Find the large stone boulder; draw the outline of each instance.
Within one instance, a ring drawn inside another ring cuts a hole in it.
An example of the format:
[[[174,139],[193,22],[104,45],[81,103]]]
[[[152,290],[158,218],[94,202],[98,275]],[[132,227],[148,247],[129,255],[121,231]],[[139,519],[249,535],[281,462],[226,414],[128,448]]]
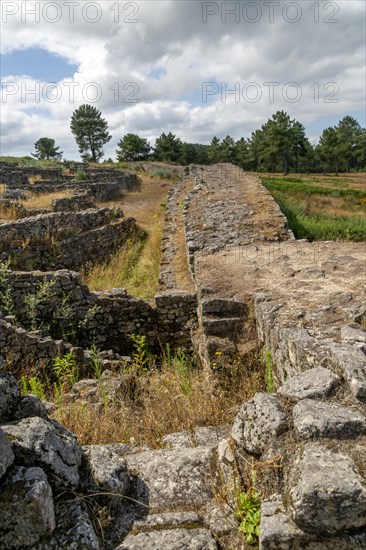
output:
[[[362,350],[350,345],[336,343],[332,343],[328,345],[329,360],[334,366],[345,378],[353,395],[358,398],[364,400],[366,397],[366,357]]]
[[[55,519],[51,488],[48,482],[47,477],[43,470],[37,467],[28,468],[21,467],[6,482],[0,494],[1,503],[0,526],[0,548],[15,549],[33,547],[44,536],[51,533],[55,527]]]
[[[70,502],[64,503],[59,503],[55,505],[56,522],[56,527],[51,537],[35,546],[33,550],[99,550],[100,545],[88,512],[85,505],[77,499]]]
[[[129,473],[135,477],[136,491],[136,500],[148,505],[150,513],[166,510],[173,511],[181,509],[190,510],[198,508],[206,504],[212,497],[212,486],[211,473],[213,457],[213,448],[198,447],[193,449],[175,449],[156,451],[147,451],[140,453],[126,456]]]
[[[130,487],[130,480],[126,462],[113,448],[113,445],[91,445],[83,447],[84,455],[82,464],[83,478],[82,488],[88,493],[97,493],[101,503],[115,507],[121,505],[124,501],[123,496],[127,495]]]
[[[16,409],[14,412],[14,420],[18,420],[35,416],[47,419],[48,415],[46,406],[44,404],[41,399],[34,395],[29,394],[20,398]]]
[[[324,402],[311,399],[304,399],[294,407],[293,412],[294,426],[300,438],[305,439],[316,437],[346,439],[359,436],[366,432],[366,417],[356,411],[344,406],[334,403]]]
[[[282,410],[276,397],[265,393],[257,393],[252,399],[243,405],[235,419],[231,432],[232,437],[239,449],[241,448],[253,455],[261,455],[276,437],[285,431],[287,427],[286,415]]]
[[[49,421],[38,417],[32,417],[1,426],[5,433],[12,440],[12,448],[17,460],[27,466],[40,466],[46,471],[50,478],[50,482],[57,488],[76,488],[79,483],[79,473],[78,469],[81,463],[82,449],[78,443],[75,436],[66,430],[61,424],[53,420]]]
[[[261,516],[259,545],[261,550],[364,550],[366,547],[366,535],[365,531],[361,532],[343,532],[331,537],[324,536],[316,530],[306,532],[299,528],[287,515],[280,496],[274,494],[272,497],[263,501],[261,507]]]
[[[362,527],[366,525],[366,485],[358,471],[354,462],[351,458],[341,453],[334,452],[318,444],[309,443],[295,460],[291,470],[289,481],[290,508],[294,521],[298,526],[306,531],[323,533],[329,535],[349,529]]]

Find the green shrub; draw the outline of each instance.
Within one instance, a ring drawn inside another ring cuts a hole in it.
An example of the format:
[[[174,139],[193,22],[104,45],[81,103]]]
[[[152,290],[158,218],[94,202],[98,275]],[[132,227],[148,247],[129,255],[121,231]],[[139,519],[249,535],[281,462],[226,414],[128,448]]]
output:
[[[79,170],[76,171],[74,177],[74,181],[78,182],[83,181],[86,179],[86,176],[84,171],[79,169]]]
[[[0,310],[6,315],[12,315],[14,311],[14,305],[11,293],[11,288],[9,283],[8,270],[10,265],[10,261],[0,261]]]
[[[272,360],[271,351],[267,350],[265,353],[264,359],[265,369],[266,367],[265,373],[265,377],[266,391],[269,393],[273,393],[275,389],[274,376],[273,377]]]

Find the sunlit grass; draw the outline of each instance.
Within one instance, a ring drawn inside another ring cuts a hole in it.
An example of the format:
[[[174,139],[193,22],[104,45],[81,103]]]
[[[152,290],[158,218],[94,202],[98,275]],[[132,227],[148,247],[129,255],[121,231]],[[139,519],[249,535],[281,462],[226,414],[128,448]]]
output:
[[[140,185],[139,189],[125,194],[121,200],[107,203],[96,203],[100,206],[120,206],[126,215],[136,219],[139,230],[127,243],[124,247],[115,254],[104,264],[95,266],[89,271],[84,273],[84,280],[90,289],[97,291],[108,290],[114,288],[126,288],[127,292],[136,297],[147,299],[152,298],[159,289],[158,279],[160,270],[161,250],[161,242],[166,196],[171,183],[143,172],[140,176]]]
[[[160,268],[162,224],[159,220],[151,229],[149,234],[141,231],[128,240],[125,247],[112,256],[107,263],[95,266],[84,276],[84,280],[91,290],[97,291],[108,290],[115,288],[125,288],[128,293],[136,297],[147,299],[152,298],[159,289],[158,280]]]
[[[74,193],[71,191],[63,191],[59,192],[40,194],[34,194],[29,197],[21,202],[22,206],[23,206],[27,209],[50,209],[52,205],[52,201],[59,199],[72,197]]]
[[[320,177],[315,185],[307,180],[296,177],[263,177],[262,182],[278,203],[282,211],[286,215],[290,228],[298,239],[305,238],[311,240],[341,240],[362,241],[366,239],[366,190],[359,189],[322,186],[322,181]]]
[[[161,448],[163,435],[179,431],[186,431],[193,433],[194,428],[202,426],[219,426],[231,423],[242,402],[250,398],[257,392],[265,389],[263,367],[254,354],[252,360],[245,365],[238,362],[231,366],[230,370],[234,385],[227,389],[222,388],[215,377],[210,377],[201,369],[195,367],[185,355],[181,354],[172,358],[169,362],[165,360],[162,368],[152,367],[151,371],[142,376],[136,375],[130,370],[131,392],[126,391],[123,401],[119,403],[107,403],[98,410],[98,422],[95,422],[95,410],[80,403],[64,404],[57,409],[56,418],[78,437],[80,444],[133,443],[140,446],[147,445],[152,448]]]

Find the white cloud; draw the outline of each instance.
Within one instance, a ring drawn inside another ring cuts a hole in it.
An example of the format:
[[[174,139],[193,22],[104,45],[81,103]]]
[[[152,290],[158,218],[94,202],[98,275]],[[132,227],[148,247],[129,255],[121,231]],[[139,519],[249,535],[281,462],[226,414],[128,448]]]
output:
[[[70,6],[59,0],[43,14],[44,2],[40,2],[39,22],[24,11],[35,7],[36,2],[2,2],[2,53],[35,47],[60,55],[78,66],[78,73],[58,83],[62,94],[54,104],[40,95],[39,102],[30,95],[22,97],[21,86],[26,89],[39,85],[42,92],[47,84],[16,76],[6,79],[19,85],[19,93],[8,95],[2,105],[2,154],[29,154],[39,136],[48,135],[56,140],[68,158],[78,158],[76,146],[68,128],[73,110],[90,99],[93,91],[100,91],[100,100],[96,105],[108,120],[113,139],[106,149],[106,156],[113,156],[117,141],[127,132],[134,132],[153,140],[164,131],[172,131],[184,140],[208,142],[213,135],[248,136],[278,109],[283,109],[306,125],[327,116],[336,116],[364,109],[365,79],[364,56],[365,31],[364,24],[365,5],[363,0],[328,2],[273,2],[273,12],[268,2],[257,2],[261,9],[256,13],[252,2],[210,2],[175,0],[132,2],[74,2],[74,21],[70,20]],[[201,91],[203,82],[224,83],[227,90],[239,88],[239,97],[223,96],[219,90],[207,103],[203,102]],[[246,89],[250,82],[257,82],[261,96],[257,103],[249,101],[254,88]],[[295,87],[285,87],[289,83],[296,83],[300,99],[295,103],[289,101],[296,91]],[[225,4],[227,10],[240,6],[236,16],[225,13]],[[70,81],[75,84],[75,97],[70,96]],[[273,86],[274,97],[270,98],[270,82],[279,84]],[[61,14],[60,22],[50,23],[57,14]],[[217,11],[203,21],[206,11]],[[101,17],[97,23],[90,22],[97,15]],[[250,22],[257,14],[259,21]],[[326,102],[335,98],[339,102]],[[319,14],[314,11],[318,4]]]

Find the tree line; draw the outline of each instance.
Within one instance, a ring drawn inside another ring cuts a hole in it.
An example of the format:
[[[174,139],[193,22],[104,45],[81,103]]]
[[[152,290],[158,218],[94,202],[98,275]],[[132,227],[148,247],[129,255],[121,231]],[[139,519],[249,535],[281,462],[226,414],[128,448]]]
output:
[[[132,133],[126,134],[118,143],[116,153],[118,162],[153,160],[187,165],[192,163],[207,164],[227,162],[235,164],[248,171],[271,172],[326,172],[358,171],[366,168],[366,129],[361,127],[357,120],[350,116],[346,116],[335,126],[324,129],[316,146],[312,145],[306,135],[304,126],[283,111],[277,111],[261,128],[253,132],[250,137],[237,140],[228,135],[222,140],[215,136],[209,145],[185,142],[170,132],[164,133],[156,140],[155,147],[151,146],[148,140]],[[72,115],[70,128],[76,140],[82,160],[86,162],[99,162],[104,155],[103,146],[113,138],[108,130],[108,123],[94,106],[82,105]],[[35,143],[35,157],[39,159],[62,159],[62,153],[51,138],[42,138]]]

